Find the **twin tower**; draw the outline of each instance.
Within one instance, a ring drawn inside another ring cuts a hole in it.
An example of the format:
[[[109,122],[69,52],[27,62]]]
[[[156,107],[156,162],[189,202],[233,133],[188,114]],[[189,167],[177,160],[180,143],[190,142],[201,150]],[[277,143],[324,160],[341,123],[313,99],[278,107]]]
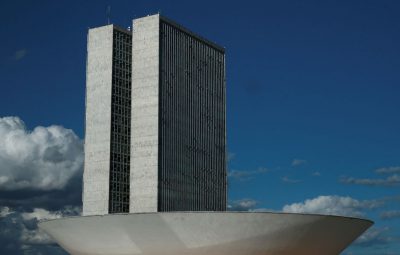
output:
[[[225,56],[223,48],[195,34],[172,21],[159,15],[153,15],[133,20],[132,32],[111,25],[90,29],[88,33],[86,88],[85,153],[83,184],[83,215],[100,215],[112,213],[163,212],[168,211],[226,211],[227,192],[226,185],[226,107]]]

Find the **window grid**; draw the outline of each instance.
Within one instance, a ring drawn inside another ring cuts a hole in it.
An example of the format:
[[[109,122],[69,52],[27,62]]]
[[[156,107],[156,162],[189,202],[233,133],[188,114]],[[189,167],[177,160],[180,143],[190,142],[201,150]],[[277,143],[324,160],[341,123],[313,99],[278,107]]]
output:
[[[129,212],[130,164],[130,145],[131,123],[131,64],[132,38],[130,33],[114,29],[113,38],[113,64],[112,87],[111,140],[110,178],[109,213],[124,213]]]
[[[199,39],[166,22],[160,22],[160,110],[159,123],[160,137],[159,144],[160,154],[158,197],[158,211],[226,211],[226,180],[225,151],[225,72],[224,53]]]

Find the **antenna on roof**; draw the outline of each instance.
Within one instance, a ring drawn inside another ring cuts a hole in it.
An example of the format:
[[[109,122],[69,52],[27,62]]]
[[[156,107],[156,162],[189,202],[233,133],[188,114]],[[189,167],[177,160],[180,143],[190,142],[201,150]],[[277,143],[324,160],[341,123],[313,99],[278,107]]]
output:
[[[107,23],[109,26],[110,22],[111,8],[111,5],[108,5],[107,8],[106,13],[107,19]]]

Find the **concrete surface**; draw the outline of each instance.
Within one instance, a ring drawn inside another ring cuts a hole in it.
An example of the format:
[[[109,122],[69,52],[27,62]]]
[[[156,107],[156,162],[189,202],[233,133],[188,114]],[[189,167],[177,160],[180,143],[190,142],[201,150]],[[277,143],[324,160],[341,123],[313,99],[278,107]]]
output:
[[[112,25],[97,28],[90,29],[88,34],[86,84],[86,117],[85,122],[86,126],[85,133],[85,158],[83,180],[83,215],[108,214],[109,196],[110,141],[111,128],[110,121],[111,123],[112,63],[113,29]]]
[[[172,254],[177,255],[219,255],[223,254],[238,255],[337,255],[342,251],[354,240],[373,224],[370,220],[332,216],[299,214],[256,212],[172,212],[165,213],[116,214],[112,215],[65,218],[41,222],[38,226],[55,239],[65,250],[74,255],[124,255],[131,254],[166,255]]]
[[[131,131],[131,150],[130,193],[130,212],[157,212],[158,184],[158,125],[159,93],[158,89],[159,85],[159,18],[157,14],[152,16],[146,17],[133,20],[132,41],[132,98]]]

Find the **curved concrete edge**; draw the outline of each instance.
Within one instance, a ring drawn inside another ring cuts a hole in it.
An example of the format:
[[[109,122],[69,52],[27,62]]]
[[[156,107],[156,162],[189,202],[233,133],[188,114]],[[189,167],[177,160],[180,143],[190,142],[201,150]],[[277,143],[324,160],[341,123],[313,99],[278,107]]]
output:
[[[202,254],[230,254],[234,255],[249,254],[288,255],[292,254],[301,255],[323,254],[328,255],[337,255],[374,223],[368,220],[348,217],[311,214],[303,214],[268,212],[167,212],[165,213],[149,213],[119,214],[63,218],[54,220],[43,221],[39,223],[39,227],[50,235],[65,249],[72,254],[81,255],[98,255],[113,254],[117,255],[134,254],[188,254],[193,255]]]
[[[325,214],[311,213],[296,213],[290,212],[268,211],[178,211],[171,211],[169,212],[149,212],[127,213],[101,214],[97,215],[93,215],[81,216],[82,215],[74,216],[70,216],[54,219],[48,219],[40,220],[39,224],[46,222],[52,221],[56,220],[56,221],[60,220],[77,218],[104,217],[112,217],[116,215],[130,215],[134,214],[137,215],[146,214],[144,215],[153,214],[178,214],[176,213],[183,214],[210,214],[208,213],[216,214],[220,214],[218,213],[225,214],[265,214],[288,215],[294,215],[313,216],[330,217],[334,218],[351,219],[365,221],[370,222],[372,226],[375,222],[371,220],[364,218],[348,216],[336,215]]]

